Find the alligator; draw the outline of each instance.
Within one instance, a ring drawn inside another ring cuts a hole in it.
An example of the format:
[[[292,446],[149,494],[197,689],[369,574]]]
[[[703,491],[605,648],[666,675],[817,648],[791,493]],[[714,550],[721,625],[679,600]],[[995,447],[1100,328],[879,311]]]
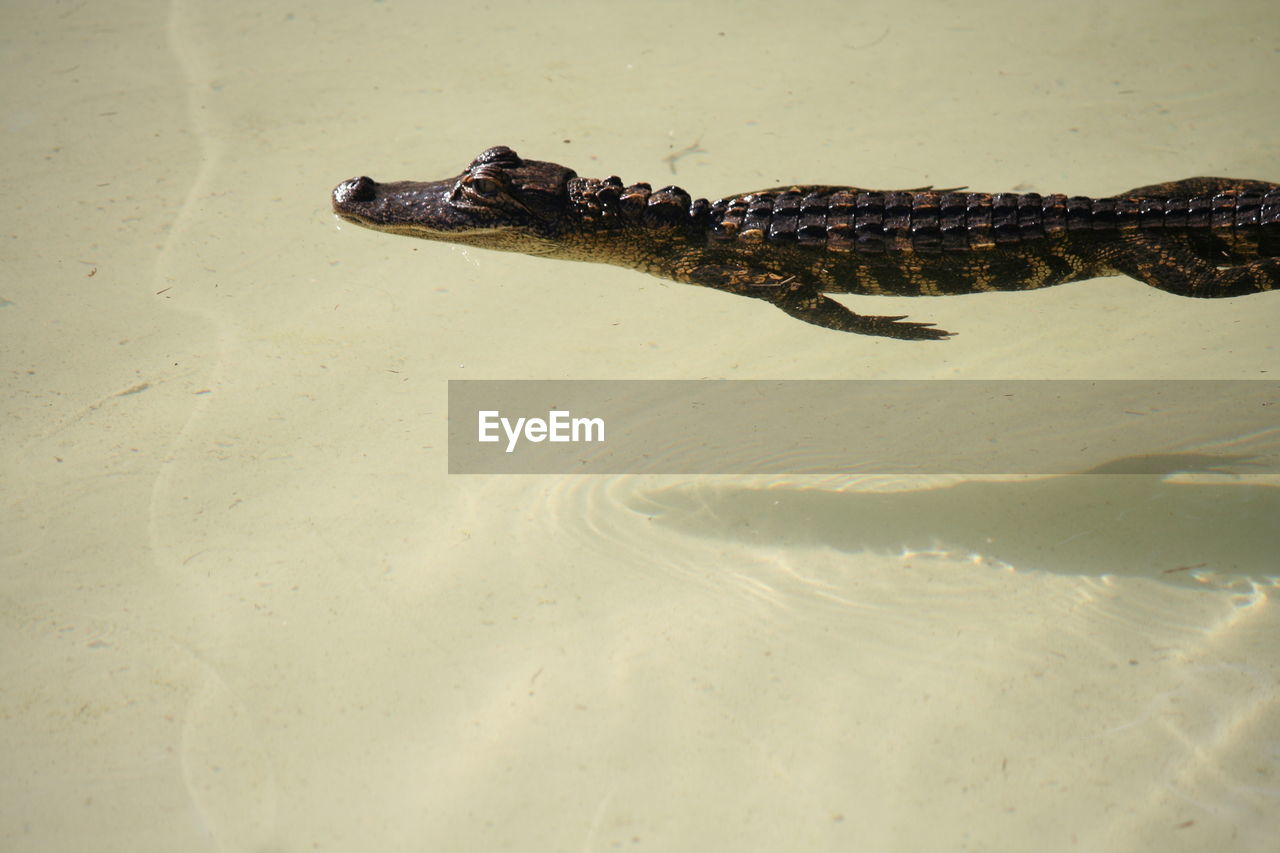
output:
[[[618,177],[584,178],[562,165],[523,158],[505,145],[484,150],[458,177],[437,181],[379,183],[363,176],[340,183],[332,193],[333,209],[341,219],[379,231],[551,258],[608,263],[769,302],[791,316],[828,329],[908,340],[944,339],[952,334],[929,323],[906,322],[906,316],[860,316],[825,293],[911,296],[1030,290],[1084,279],[1123,274],[1170,293],[1190,297],[1233,297],[1280,288],[1280,184],[1254,180],[1200,177],[1140,187],[1110,198],[932,189],[884,191],[845,186],[799,185],[773,188],[706,201],[672,185],[654,191],[647,182],[625,186]]]

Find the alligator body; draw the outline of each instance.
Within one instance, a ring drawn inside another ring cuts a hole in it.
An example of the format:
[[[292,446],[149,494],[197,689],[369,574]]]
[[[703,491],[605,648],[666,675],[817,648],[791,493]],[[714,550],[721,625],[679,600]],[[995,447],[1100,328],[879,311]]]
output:
[[[1280,185],[1261,181],[1201,177],[1137,188],[1112,198],[932,190],[876,191],[844,186],[789,186],[756,191],[708,202],[673,186],[655,190],[643,182],[626,187],[618,177],[592,180],[558,164],[524,159],[507,147],[494,147],[480,154],[460,176],[440,181],[378,183],[365,176],[343,182],[333,192],[333,209],[343,219],[380,231],[546,257],[607,263],[770,302],[793,317],[830,329],[911,340],[940,339],[951,334],[926,323],[903,322],[906,318],[859,315],[824,294],[836,293],[911,296],[1026,290],[1121,273],[1173,294],[1194,297],[1233,297],[1280,288]]]

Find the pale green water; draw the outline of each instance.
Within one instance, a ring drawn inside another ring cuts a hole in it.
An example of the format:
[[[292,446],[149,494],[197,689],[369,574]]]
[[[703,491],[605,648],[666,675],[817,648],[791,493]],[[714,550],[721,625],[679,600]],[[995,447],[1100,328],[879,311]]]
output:
[[[444,466],[447,378],[1275,378],[1280,296],[1193,303],[1117,278],[1027,294],[852,302],[868,313],[908,313],[960,333],[946,344],[916,345],[823,333],[755,303],[610,268],[470,252],[334,226],[327,193],[342,178],[443,178],[495,143],[593,175],[679,184],[704,197],[795,181],[1104,193],[1198,173],[1279,180],[1280,23],[1271,4],[1074,3],[544,4],[443,5],[366,2],[274,7],[235,3],[9,4],[5,16],[3,356],[3,576],[0,846],[7,850],[780,850],[1268,849],[1280,828],[1280,672],[1274,587],[1263,583],[1274,482],[1217,476],[1184,483],[1127,479],[1101,495],[1077,481],[955,485],[886,483],[657,478],[447,477]],[[1242,570],[1204,582],[1186,578],[1205,560]]]

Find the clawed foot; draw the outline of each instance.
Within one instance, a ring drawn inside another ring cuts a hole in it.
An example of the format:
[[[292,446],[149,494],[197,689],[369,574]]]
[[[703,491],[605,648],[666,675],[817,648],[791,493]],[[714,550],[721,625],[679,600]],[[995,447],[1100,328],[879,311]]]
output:
[[[903,322],[906,316],[866,316],[855,313],[842,304],[819,293],[799,291],[786,294],[773,303],[788,314],[809,323],[838,331],[907,340],[941,340],[950,337],[951,333],[927,323]]]
[[[952,337],[954,333],[935,327],[933,323],[900,322],[906,319],[906,315],[900,316],[859,316],[859,320],[865,321],[865,328],[849,329],[860,333],[906,340],[942,340]]]

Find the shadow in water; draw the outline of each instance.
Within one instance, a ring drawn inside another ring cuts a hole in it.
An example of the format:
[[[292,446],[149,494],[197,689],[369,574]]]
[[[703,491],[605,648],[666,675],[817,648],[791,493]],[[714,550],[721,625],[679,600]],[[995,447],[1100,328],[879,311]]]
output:
[[[782,546],[825,546],[844,551],[897,553],[925,550],[977,555],[1020,569],[1039,569],[1063,574],[1140,576],[1180,584],[1198,577],[1268,580],[1280,574],[1280,488],[1239,480],[1224,484],[1170,483],[1163,474],[1189,470],[1188,457],[1153,457],[1141,460],[1125,459],[1088,473],[1032,481],[964,483],[925,491],[886,493],[851,493],[798,488],[678,487],[648,492],[642,510],[658,523],[697,535]],[[1118,464],[1121,470],[1152,470],[1151,474],[1104,474]]]

